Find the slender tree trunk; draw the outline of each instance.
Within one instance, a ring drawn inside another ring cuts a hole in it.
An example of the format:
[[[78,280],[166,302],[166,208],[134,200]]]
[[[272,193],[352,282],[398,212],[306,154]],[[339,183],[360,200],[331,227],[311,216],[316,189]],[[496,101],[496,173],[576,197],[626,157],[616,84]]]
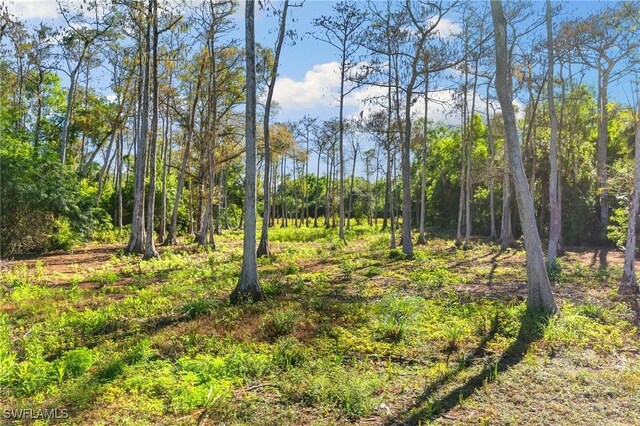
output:
[[[68,132],[72,112],[73,102],[77,81],[77,76],[83,61],[84,54],[88,46],[86,44],[76,67],[70,72],[70,85],[67,94],[65,114],[62,124],[62,129],[60,155],[61,163],[66,163]]]
[[[318,228],[318,209],[320,190],[320,168],[321,156],[322,152],[319,148],[318,152],[317,167],[316,180],[316,184],[314,190],[314,228]]]
[[[501,249],[504,251],[511,247],[515,242],[513,235],[511,215],[511,181],[510,176],[508,147],[506,143],[504,145],[504,159],[503,182],[503,193],[502,212],[500,237],[501,243]]]
[[[348,209],[347,222],[346,226],[349,230],[352,217],[353,199],[353,195],[355,175],[355,172],[357,160],[358,147],[357,149],[354,145],[354,156],[353,160],[352,167],[350,182],[350,188],[348,204]]]
[[[609,223],[608,193],[607,186],[608,175],[606,166],[607,158],[608,132],[608,89],[609,71],[603,71],[600,81],[600,106],[600,120],[598,129],[597,154],[597,182],[599,194],[600,208],[600,236],[603,241],[607,241],[607,227]]]
[[[332,153],[331,160],[327,152],[327,184],[325,200],[325,228],[330,228],[330,218],[332,193],[331,192],[332,185],[333,163],[333,155]]]
[[[305,206],[304,207],[305,212],[306,210],[305,217],[305,224],[307,228],[309,228],[310,220],[309,197],[308,191],[309,161],[309,134],[307,134],[306,143],[305,169],[303,182],[304,196],[303,194],[304,202]]]
[[[219,174],[218,183],[220,189],[219,194],[216,210],[216,215],[215,228],[214,233],[218,235],[222,235],[222,221],[223,203],[226,204],[226,190],[225,186],[226,180],[224,174],[226,170],[222,169]],[[228,221],[226,227],[228,230]]]
[[[131,225],[131,233],[129,241],[125,251],[127,253],[145,254],[146,250],[145,239],[145,185],[147,154],[148,126],[149,100],[149,88],[150,58],[149,51],[151,48],[151,22],[147,22],[145,41],[140,43],[140,47],[143,48],[142,61],[140,65],[142,83],[141,85],[140,108],[138,112],[140,121],[137,138],[137,146],[135,162],[133,213]],[[147,238],[153,238],[152,234]]]
[[[37,96],[37,104],[36,119],[34,127],[34,154],[38,155],[39,153],[40,133],[41,129],[41,119],[42,115],[43,101],[42,86],[44,82],[44,76],[45,78],[44,70],[40,69],[38,72],[39,78],[37,84],[37,88],[36,92]]]
[[[380,148],[378,145],[376,148],[376,170],[374,183],[372,191],[373,195],[373,204],[372,208],[373,222],[374,225],[377,229],[378,219],[378,213],[377,208],[379,201],[379,193],[377,190],[379,180],[380,164]]]
[[[151,78],[153,82],[152,91],[152,106],[151,137],[149,147],[149,193],[147,198],[146,227],[146,240],[144,258],[147,259],[158,257],[159,255],[155,248],[154,231],[156,180],[156,155],[158,124],[158,18],[158,0],[151,0],[149,7],[149,11],[152,17],[153,33]],[[147,93],[147,103],[148,105],[148,90]]]
[[[277,219],[278,213],[277,208],[278,202],[277,193],[278,171],[278,160],[276,160],[274,164],[276,165],[272,164],[273,173],[274,175],[272,180],[273,182],[272,191],[273,199],[272,208],[272,213],[271,226],[277,226]]]
[[[382,231],[386,230],[387,226],[387,219],[391,217],[391,208],[392,204],[391,199],[391,176],[392,172],[391,168],[392,160],[392,138],[391,134],[392,130],[392,66],[391,53],[388,53],[388,89],[387,98],[388,104],[387,121],[386,144],[385,148],[387,152],[386,184],[385,189],[385,202],[383,212],[384,215],[383,220]],[[388,51],[391,52],[391,48],[389,43],[388,46]],[[387,21],[387,27],[389,24]]]
[[[123,135],[121,129],[119,140],[119,153],[117,166],[118,168],[117,173],[118,177],[117,194],[118,203],[117,208],[117,225],[119,230],[122,230],[123,226],[123,199],[122,188],[123,184],[122,179],[122,168],[123,156],[124,140]]]
[[[463,106],[461,141],[461,165],[460,186],[460,190],[458,204],[458,210],[457,225],[455,245],[458,246],[462,245],[463,238],[462,234],[465,205],[466,171],[467,170],[466,163],[466,126],[465,122],[466,113]]]
[[[396,180],[397,171],[396,170],[396,157],[394,151],[392,162],[392,184],[390,196],[390,249],[395,249],[397,246],[396,236],[397,220],[397,215],[396,213],[397,207],[395,186],[394,184]]]
[[[547,81],[548,101],[551,131],[550,138],[550,173],[549,192],[550,214],[550,223],[549,240],[547,256],[548,265],[553,265],[556,261],[560,228],[561,213],[559,209],[558,194],[559,179],[558,176],[558,122],[555,109],[554,88],[554,63],[551,0],[546,0],[546,18],[548,61],[548,72]]]
[[[528,287],[527,308],[534,310],[544,310],[556,313],[557,309],[546,271],[543,253],[535,219],[532,196],[529,190],[522,160],[516,123],[516,119],[512,101],[511,76],[507,46],[506,20],[504,16],[501,1],[492,1],[491,6],[494,24],[496,59],[496,88],[503,115],[505,127],[506,144],[508,145],[509,161],[514,174],[514,181],[518,208],[523,229],[527,262],[527,281]]]
[[[255,301],[263,300],[264,295],[258,280],[256,248],[256,80],[254,16],[255,0],[247,0],[245,17],[246,33],[246,111],[245,119],[246,135],[246,166],[245,189],[244,216],[243,257],[240,279],[230,298],[233,304],[240,302],[246,297],[250,297]]]
[[[293,161],[292,174],[293,181],[292,184],[293,208],[294,212],[293,216],[294,218],[294,222],[293,226],[298,228],[298,223],[297,194],[296,178],[297,164],[297,159],[294,153],[292,160]]]
[[[268,242],[268,226],[270,207],[270,197],[269,190],[271,158],[269,124],[271,107],[277,75],[278,66],[286,29],[286,21],[289,1],[285,0],[283,7],[273,64],[271,70],[263,121],[264,141],[264,180],[263,185],[264,205],[260,239],[257,251],[257,257],[270,256],[271,253]]]
[[[421,184],[420,195],[420,206],[419,229],[419,236],[416,244],[422,245],[426,244],[425,228],[426,206],[426,175],[427,159],[428,113],[428,101],[429,79],[429,75],[428,71],[425,71],[425,104],[424,115],[423,134],[421,150],[422,156]]]
[[[344,189],[344,123],[344,100],[345,96],[344,92],[346,59],[345,54],[346,48],[344,45],[342,51],[341,74],[340,97],[339,120],[339,237],[346,245],[345,230],[345,209],[344,202],[345,198]]]
[[[464,247],[469,248],[471,241],[472,226],[471,205],[471,198],[473,189],[472,174],[472,166],[473,148],[475,139],[474,126],[475,104],[478,73],[478,59],[475,60],[474,77],[472,88],[472,100],[471,109],[468,124],[467,168],[466,176],[465,207],[465,238]]]
[[[165,115],[164,130],[163,134],[164,138],[164,142],[162,166],[162,197],[161,218],[159,232],[159,242],[164,243],[167,227],[167,180],[170,166],[171,138],[171,134],[169,108],[169,100],[167,97],[167,102]],[[169,83],[171,86],[171,75],[169,78]]]
[[[411,140],[411,107],[413,88],[417,77],[416,66],[417,59],[414,59],[412,77],[407,88],[405,103],[405,130],[402,147],[401,156],[403,191],[402,218],[403,218],[402,229],[402,250],[405,256],[409,258],[413,257],[413,242],[411,236],[411,188],[410,184],[411,178],[410,148]],[[421,49],[416,52],[417,56]]]
[[[491,79],[487,85],[486,110],[487,130],[487,134],[489,154],[489,199],[490,221],[490,238],[493,242],[497,237],[495,207],[495,182],[494,178],[495,166],[495,143],[491,125],[489,94]]]
[[[629,214],[629,218],[625,251],[625,259],[622,277],[619,284],[618,291],[621,294],[635,294],[640,293],[640,289],[636,278],[634,265],[636,249],[636,224],[638,215],[640,208],[640,97],[639,95],[636,110],[635,139],[634,172],[634,183],[633,194]]]
[[[104,179],[111,164],[110,160],[112,157],[111,153],[113,148],[114,143],[116,139],[116,130],[114,129],[110,137],[110,141],[106,152],[104,156],[104,161],[99,173],[98,178],[98,192],[96,198],[96,205],[98,205],[100,201],[102,195],[104,183]]]
[[[218,136],[218,118],[217,114],[218,110],[217,99],[217,71],[215,45],[215,30],[212,23],[210,27],[207,42],[207,47],[209,54],[210,63],[208,101],[206,126],[207,124],[207,132],[210,136],[206,142],[206,157],[205,164],[207,168],[206,173],[207,188],[205,213],[202,219],[199,235],[197,239],[198,244],[203,246],[209,244],[215,249],[214,232],[212,226],[213,204],[213,200],[215,184],[215,146]],[[212,19],[215,19],[214,12],[212,9]]]
[[[168,236],[164,244],[167,245],[172,245],[176,243],[177,224],[177,220],[180,201],[184,187],[186,171],[187,170],[195,124],[195,118],[203,74],[205,61],[203,61],[197,78],[196,87],[194,93],[194,98],[189,113],[189,120],[181,162],[178,178],[175,200],[173,205],[171,221],[168,232]],[[190,194],[190,206],[189,233],[192,233],[192,203]]]
[[[282,162],[282,171],[281,175],[283,192],[282,203],[282,223],[281,227],[285,229],[288,225],[288,201],[287,184],[286,167],[287,159],[285,155]]]

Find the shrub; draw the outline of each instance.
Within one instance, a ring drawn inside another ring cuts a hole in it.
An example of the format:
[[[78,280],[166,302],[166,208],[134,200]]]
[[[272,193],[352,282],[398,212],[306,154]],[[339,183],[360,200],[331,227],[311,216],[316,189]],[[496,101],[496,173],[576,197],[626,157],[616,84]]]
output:
[[[423,300],[413,297],[398,297],[390,296],[381,300],[375,308],[380,317],[378,321],[377,330],[379,339],[396,343],[402,340],[406,335],[408,328],[411,326],[423,304]]]
[[[193,299],[188,301],[183,305],[181,309],[183,313],[188,319],[192,319],[200,316],[209,314],[215,311],[219,306],[219,304],[211,300],[205,299]]]
[[[76,377],[85,373],[94,363],[94,359],[92,351],[84,346],[70,351],[64,354],[57,362],[58,367],[64,366],[65,376],[72,377]]]
[[[273,339],[290,334],[295,330],[298,320],[299,312],[292,310],[279,310],[268,316],[262,327],[267,338]]]
[[[560,282],[563,276],[563,271],[562,264],[560,260],[556,259],[555,261],[547,265],[547,272],[550,282]]]
[[[283,370],[288,370],[294,367],[298,367],[305,363],[308,358],[307,349],[297,339],[289,337],[278,339],[278,341],[273,356],[273,360],[276,365]]]
[[[382,273],[382,269],[374,266],[375,267],[370,267],[364,274],[365,276],[370,278],[381,274]]]

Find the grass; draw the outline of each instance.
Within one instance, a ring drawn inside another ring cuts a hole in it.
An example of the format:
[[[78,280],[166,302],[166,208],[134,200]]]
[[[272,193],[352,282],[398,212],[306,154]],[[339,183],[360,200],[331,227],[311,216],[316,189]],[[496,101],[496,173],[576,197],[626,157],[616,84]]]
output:
[[[63,424],[325,424],[420,424],[639,424],[640,374],[637,333],[627,304],[614,296],[621,263],[612,260],[605,268],[591,262],[590,256],[569,252],[550,273],[561,310],[557,316],[547,317],[526,311],[522,296],[526,295],[524,253],[515,249],[501,254],[495,247],[479,243],[469,250],[455,250],[452,241],[433,237],[427,246],[418,246],[412,260],[387,247],[388,235],[365,227],[353,226],[346,246],[339,241],[334,229],[274,228],[271,234],[274,257],[259,260],[260,277],[268,299],[263,303],[231,306],[227,299],[237,280],[241,257],[241,235],[232,232],[218,237],[216,252],[183,246],[164,251],[159,259],[147,261],[117,254],[89,267],[30,261],[14,262],[0,276],[0,399],[3,408],[66,408],[71,416]]]

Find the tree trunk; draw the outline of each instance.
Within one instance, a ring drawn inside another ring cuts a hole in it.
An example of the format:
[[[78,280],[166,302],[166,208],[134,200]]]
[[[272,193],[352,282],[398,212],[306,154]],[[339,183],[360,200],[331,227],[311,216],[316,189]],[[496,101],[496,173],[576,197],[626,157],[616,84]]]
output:
[[[140,45],[143,49],[142,62],[140,66],[142,83],[140,91],[140,110],[138,111],[140,123],[137,136],[137,146],[135,162],[134,185],[133,215],[131,225],[131,233],[129,241],[125,251],[127,253],[145,254],[145,185],[147,154],[148,123],[149,97],[149,85],[150,59],[149,55],[151,32],[151,22],[147,23],[144,47]],[[153,238],[152,234],[148,237]]]
[[[466,113],[463,106],[463,109],[461,143],[461,165],[460,186],[460,190],[458,202],[458,210],[457,225],[455,245],[458,246],[462,245],[463,235],[462,237],[463,222],[465,206],[466,170],[466,128],[465,119]]]
[[[115,184],[117,204],[116,205],[114,217],[115,219],[115,224],[121,231],[123,226],[122,201],[122,173],[123,139],[122,130],[120,130],[117,145],[116,157],[116,161]]]
[[[316,183],[314,191],[314,205],[315,203],[314,212],[314,228],[318,228],[318,209],[320,190],[320,170],[321,154],[322,152],[319,148],[318,152],[317,167],[316,179]]]
[[[203,60],[197,79],[193,102],[191,106],[188,126],[184,148],[179,172],[175,199],[172,211],[171,223],[169,224],[168,236],[164,244],[167,245],[172,245],[176,243],[177,220],[180,201],[184,187],[185,179],[195,124],[195,118],[197,106],[205,62]],[[192,230],[191,217],[189,222],[190,234]],[[191,215],[191,207],[190,212]]]
[[[429,79],[428,70],[425,73],[425,105],[424,116],[423,135],[421,151],[422,153],[421,187],[420,192],[420,206],[419,229],[419,236],[416,244],[426,244],[425,229],[426,205],[426,177],[427,155],[427,141],[428,119],[428,101]]]
[[[249,296],[255,301],[263,300],[264,295],[258,279],[256,248],[256,80],[254,14],[255,0],[247,0],[245,8],[246,42],[246,110],[245,120],[246,134],[246,171],[245,184],[243,258],[240,279],[230,298],[234,305]]]
[[[547,262],[549,266],[555,264],[558,251],[558,246],[560,227],[561,213],[559,209],[558,194],[558,187],[559,183],[558,172],[558,122],[555,107],[553,74],[554,68],[553,38],[552,25],[552,11],[551,0],[546,0],[546,16],[548,60],[548,72],[547,81],[548,101],[551,131],[550,138],[550,178],[549,187],[550,221],[549,240],[547,256]]]
[[[70,84],[66,100],[65,115],[62,124],[61,146],[60,151],[61,164],[65,164],[66,160],[68,133],[72,110],[73,102],[77,81],[77,75],[82,63],[82,56],[76,67],[70,72]]]
[[[413,242],[411,236],[411,189],[410,185],[411,175],[410,150],[411,140],[411,106],[413,90],[417,76],[416,68],[417,66],[417,56],[421,48],[416,53],[416,57],[413,62],[412,76],[407,88],[405,103],[405,131],[402,145],[401,156],[403,191],[402,218],[403,218],[402,231],[402,249],[405,256],[409,258],[413,257]]]
[[[340,99],[339,118],[339,237],[346,245],[345,230],[344,182],[344,146],[343,142],[344,138],[344,100],[345,96],[344,92],[345,74],[346,61],[345,52],[346,48],[343,46],[342,54],[341,71]]]
[[[153,82],[152,91],[152,106],[151,137],[149,147],[149,191],[147,199],[146,226],[146,240],[144,258],[147,259],[158,257],[159,255],[155,248],[154,231],[156,180],[156,156],[158,125],[158,19],[158,0],[152,0],[149,5],[149,11],[152,15],[153,34],[152,55],[152,62],[151,77]],[[146,102],[148,106],[148,90],[144,92],[147,97]]]
[[[528,294],[527,301],[527,308],[534,310],[557,311],[546,270],[540,239],[536,225],[532,196],[529,190],[522,160],[516,124],[516,119],[512,101],[511,76],[507,46],[506,20],[504,16],[501,1],[492,1],[491,6],[495,31],[496,61],[496,88],[503,115],[505,130],[506,142],[508,146],[509,160],[514,176],[517,203],[523,229],[526,254]]]
[[[490,106],[489,97],[490,85],[491,79],[487,85],[486,112],[488,148],[489,150],[489,198],[490,220],[490,238],[493,242],[497,237],[495,207],[495,183],[494,179],[495,163],[495,143],[491,126],[491,119],[489,107]]]
[[[164,146],[162,156],[163,157],[162,164],[162,197],[161,218],[160,222],[159,235],[158,239],[160,243],[164,243],[164,241],[167,229],[167,181],[170,165],[171,139],[169,107],[169,100],[167,97],[167,103],[164,124],[163,122],[164,132],[163,130]],[[168,79],[171,85],[171,75]]]
[[[629,218],[625,251],[625,259],[622,277],[619,284],[618,291],[621,294],[635,294],[640,293],[640,289],[635,274],[635,265],[634,265],[636,249],[636,223],[640,207],[640,95],[639,97],[636,109],[635,140],[634,171],[634,184],[632,200],[629,213]]]
[[[263,122],[264,140],[264,176],[263,189],[264,201],[263,218],[261,230],[260,240],[257,251],[257,257],[270,256],[271,254],[268,242],[268,230],[270,207],[270,177],[271,157],[269,125],[271,107],[276,80],[279,61],[286,30],[286,20],[288,8],[288,0],[285,0],[283,7],[273,64],[269,82]]]
[[[598,129],[597,154],[597,184],[599,193],[600,209],[600,236],[603,241],[607,241],[607,227],[609,223],[608,195],[607,184],[608,175],[606,166],[607,158],[608,132],[608,110],[607,106],[608,100],[608,89],[609,71],[604,71],[601,76],[600,83],[599,97],[600,101],[600,120]]]
[[[349,230],[352,217],[353,199],[354,182],[357,159],[358,148],[354,147],[354,156],[353,160],[352,167],[350,182],[350,188],[348,204],[348,209],[347,222],[346,226]]]
[[[472,87],[472,103],[468,124],[468,129],[467,164],[465,202],[465,240],[464,244],[465,248],[469,248],[471,241],[472,224],[471,209],[471,196],[473,188],[472,183],[472,178],[471,174],[472,170],[472,159],[474,140],[474,122],[475,106],[478,71],[478,58],[475,62],[473,86]]]

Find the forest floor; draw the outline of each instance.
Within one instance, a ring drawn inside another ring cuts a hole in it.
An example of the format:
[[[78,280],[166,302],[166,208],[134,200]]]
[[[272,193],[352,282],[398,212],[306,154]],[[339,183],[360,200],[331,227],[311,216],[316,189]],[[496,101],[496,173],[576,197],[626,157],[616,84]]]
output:
[[[344,247],[333,232],[322,229],[272,229],[273,259],[259,259],[259,272],[267,301],[231,307],[227,298],[236,283],[241,261],[241,234],[231,231],[217,238],[217,250],[201,250],[192,245],[161,248],[161,258],[148,261],[122,254],[122,245],[87,245],[67,254],[54,254],[3,261],[0,276],[0,410],[1,422],[11,423],[14,409],[65,409],[69,417],[48,422],[55,424],[119,425],[191,425],[195,424],[310,425],[344,424],[379,425],[427,424],[640,425],[640,339],[629,304],[615,294],[623,260],[620,251],[594,248],[570,250],[562,257],[553,288],[561,313],[551,317],[525,312],[525,258],[523,250],[500,251],[498,247],[477,241],[471,250],[457,250],[450,239],[431,238],[426,246],[417,246],[415,259],[404,259],[400,251],[387,249],[388,235],[354,226]]]

